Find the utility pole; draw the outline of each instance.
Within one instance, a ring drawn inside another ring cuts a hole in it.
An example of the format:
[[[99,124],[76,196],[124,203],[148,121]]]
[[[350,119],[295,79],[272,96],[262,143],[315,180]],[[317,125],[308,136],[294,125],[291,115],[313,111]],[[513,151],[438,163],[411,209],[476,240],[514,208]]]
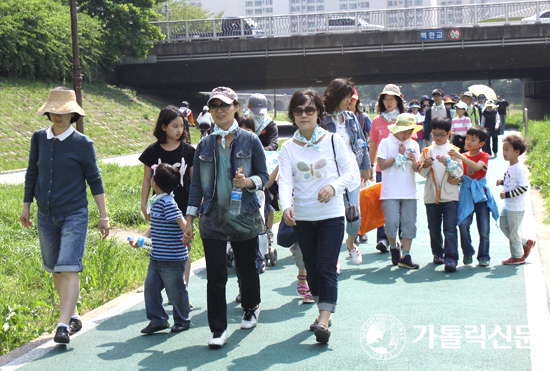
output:
[[[72,36],[73,58],[73,82],[74,88],[76,95],[77,102],[82,108],[82,93],[81,89],[82,79],[79,52],[78,27],[77,22],[77,17],[76,0],[70,0],[71,16],[71,30]],[[81,116],[76,124],[76,130],[84,134],[83,119]]]
[[[166,13],[166,23],[167,31],[166,33],[168,41],[170,38],[170,26],[168,22],[169,20],[169,13],[173,12],[172,11],[172,10],[168,8],[169,4],[169,1],[164,1],[164,8],[161,9],[161,12]]]

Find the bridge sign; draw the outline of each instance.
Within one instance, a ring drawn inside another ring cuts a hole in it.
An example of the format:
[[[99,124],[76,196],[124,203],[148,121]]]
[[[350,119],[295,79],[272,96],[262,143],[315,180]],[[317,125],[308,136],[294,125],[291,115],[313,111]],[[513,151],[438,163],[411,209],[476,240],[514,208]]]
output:
[[[457,41],[461,39],[461,32],[458,28],[454,28],[450,30],[448,36],[449,34],[449,38],[453,41]]]
[[[442,30],[427,30],[425,31],[420,31],[420,41],[437,41],[444,40],[444,31]]]

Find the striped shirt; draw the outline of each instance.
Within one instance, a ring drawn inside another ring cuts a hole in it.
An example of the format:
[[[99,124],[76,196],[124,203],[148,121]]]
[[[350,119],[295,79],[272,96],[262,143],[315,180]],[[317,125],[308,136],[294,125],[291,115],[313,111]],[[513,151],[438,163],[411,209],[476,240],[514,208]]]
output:
[[[470,118],[466,116],[461,116],[463,117],[454,117],[452,121],[452,125],[451,134],[462,137],[465,137],[468,130],[468,129],[472,127],[471,120]]]
[[[151,217],[151,232],[153,248],[150,257],[155,260],[170,261],[181,261],[189,258],[188,249],[182,244],[183,232],[176,220],[183,217],[182,213],[178,207],[172,195],[166,195],[156,202],[151,209],[150,215]]]

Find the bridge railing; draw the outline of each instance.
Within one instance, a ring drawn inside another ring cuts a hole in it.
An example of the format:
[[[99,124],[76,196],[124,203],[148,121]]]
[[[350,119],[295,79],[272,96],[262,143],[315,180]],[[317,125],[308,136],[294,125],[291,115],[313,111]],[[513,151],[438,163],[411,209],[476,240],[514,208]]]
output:
[[[269,37],[334,33],[359,32],[375,30],[396,30],[425,29],[455,26],[484,26],[506,24],[550,22],[550,0],[546,1],[532,1],[427,7],[342,12],[332,13],[313,13],[270,16],[191,20],[149,22],[158,26],[165,37],[164,42],[204,40],[231,38]]]

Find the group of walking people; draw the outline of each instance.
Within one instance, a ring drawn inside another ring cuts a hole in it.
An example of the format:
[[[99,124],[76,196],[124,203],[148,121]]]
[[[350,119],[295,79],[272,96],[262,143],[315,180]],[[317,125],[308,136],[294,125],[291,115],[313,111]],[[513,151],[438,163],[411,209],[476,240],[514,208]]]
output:
[[[238,113],[243,109],[236,93],[228,87],[217,87],[211,93],[206,106],[215,125],[210,135],[203,136],[195,148],[188,144],[183,115],[177,107],[169,106],[161,110],[153,134],[157,140],[142,153],[139,160],[145,165],[140,204],[145,218],[151,222],[144,236],[152,238],[152,249],[145,285],[146,315],[150,322],[141,332],[147,334],[170,328],[161,293],[164,288],[174,310],[172,332],[187,331],[191,325],[189,296],[189,254],[195,235],[195,218],[204,248],[207,273],[207,314],[212,337],[207,342],[211,348],[221,348],[227,341],[227,282],[226,245],[230,242],[240,280],[239,299],[243,308],[242,329],[254,328],[259,320],[261,296],[258,259],[262,236],[271,228],[273,207],[277,207],[277,192],[283,214],[283,223],[293,227],[297,242],[292,250],[299,269],[298,292],[318,305],[318,314],[309,327],[319,343],[327,343],[338,294],[339,255],[343,240],[353,264],[361,264],[362,259],[357,244],[366,241],[366,235],[359,235],[361,216],[359,212],[361,185],[370,180],[382,183],[381,200],[386,224],[377,231],[377,249],[382,252],[391,251],[392,264],[414,270],[420,266],[413,262],[410,253],[412,241],[416,236],[417,192],[415,172],[427,178],[425,197],[434,263],[445,264],[446,272],[455,272],[457,263],[456,230],[459,224],[465,264],[471,264],[474,253],[469,232],[473,214],[488,216],[483,207],[498,214],[485,180],[488,163],[481,150],[487,138],[484,129],[466,130],[466,154],[461,154],[449,141],[452,125],[451,118],[435,115],[421,126],[413,114],[405,113],[404,99],[397,85],[388,84],[378,98],[379,115],[373,120],[357,109],[360,96],[349,79],[334,79],[321,96],[313,89],[296,91],[289,102],[288,117],[296,129],[292,138],[282,144],[277,169],[269,172],[265,153],[278,148],[277,126],[267,114],[267,101],[260,93],[249,100],[247,118]],[[60,317],[54,341],[65,344],[82,326],[76,307],[88,221],[85,182],[89,184],[100,212],[99,228],[104,239],[110,233],[103,186],[92,141],[72,128],[71,124],[86,113],[76,103],[74,91],[61,87],[51,90],[48,101],[39,111],[53,122],[48,129],[35,132],[32,137],[21,222],[26,227],[30,226],[30,203],[36,198],[38,206],[38,226],[44,269],[53,274],[60,299]],[[519,240],[523,255],[518,257],[518,224],[522,218],[514,213],[513,226],[506,229],[514,242],[513,258],[524,262],[534,244],[533,240]],[[505,156],[512,166],[525,149],[525,143],[515,137],[506,141]],[[525,196],[525,180],[503,180],[505,199]],[[481,267],[489,263],[487,229],[483,231],[478,257]],[[457,162],[464,173],[464,177],[451,177],[446,171],[446,156]],[[471,184],[479,181],[487,192],[473,202]],[[426,139],[434,137],[423,150],[413,136],[423,128]],[[464,207],[458,208],[459,184],[466,178],[459,195]],[[445,240],[441,236],[442,222]]]

